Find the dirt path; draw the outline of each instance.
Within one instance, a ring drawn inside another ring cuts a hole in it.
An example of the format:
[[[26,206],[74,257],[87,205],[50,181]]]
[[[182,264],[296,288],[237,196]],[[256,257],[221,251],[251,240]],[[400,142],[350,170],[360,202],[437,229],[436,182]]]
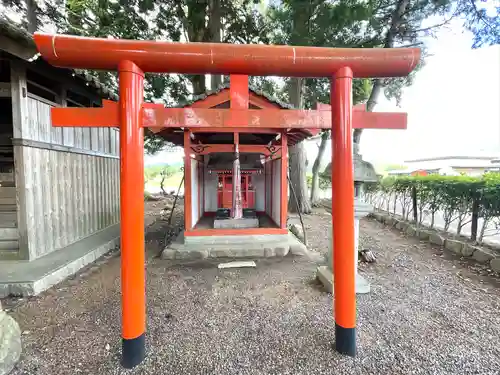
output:
[[[377,264],[362,266],[362,272],[372,284],[372,293],[358,297],[358,356],[354,359],[339,356],[330,347],[333,340],[332,298],[314,280],[316,265],[303,258],[258,259],[256,269],[218,270],[214,262],[177,264],[153,257],[163,245],[165,222],[157,221],[149,227],[147,236],[148,252],[147,277],[148,357],[144,365],[126,373],[119,367],[120,335],[119,257],[111,257],[107,262],[94,266],[38,297],[21,302],[12,312],[23,328],[24,355],[14,374],[201,374],[456,374],[497,374],[500,367],[500,290],[495,285],[495,279],[466,268],[459,260],[442,257],[439,251],[415,240],[406,238],[374,221],[361,222],[362,244],[377,252]],[[330,216],[320,212],[306,217],[311,247],[325,253],[328,245],[327,232]]]

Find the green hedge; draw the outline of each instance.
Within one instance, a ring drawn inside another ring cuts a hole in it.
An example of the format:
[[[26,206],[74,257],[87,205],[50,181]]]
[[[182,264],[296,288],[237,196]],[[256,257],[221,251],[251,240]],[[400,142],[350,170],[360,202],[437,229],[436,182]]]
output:
[[[320,173],[319,176],[319,189],[324,190],[330,188],[331,188],[331,182],[330,178],[326,174]],[[307,178],[307,185],[310,189],[312,186],[312,175],[308,175]]]
[[[420,225],[427,216],[431,221],[431,227],[433,227],[435,214],[439,211],[443,214],[446,231],[452,223],[457,223],[457,234],[461,234],[461,231],[466,224],[471,223],[472,227],[471,239],[481,242],[485,236],[496,234],[500,232],[500,173],[487,173],[480,177],[460,176],[441,176],[437,175],[406,177],[385,177],[377,183],[368,185],[366,190],[373,203],[380,208],[389,211],[391,206],[395,214],[395,203],[398,202],[402,206],[404,219],[411,219]],[[478,218],[484,219],[478,234]]]

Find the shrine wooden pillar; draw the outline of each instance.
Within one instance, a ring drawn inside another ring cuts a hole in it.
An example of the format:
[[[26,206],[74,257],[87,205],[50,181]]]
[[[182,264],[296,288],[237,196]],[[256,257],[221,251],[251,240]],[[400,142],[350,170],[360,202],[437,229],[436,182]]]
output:
[[[122,303],[122,365],[126,368],[131,368],[142,362],[145,357],[145,326],[146,322],[145,279],[144,219],[144,152],[143,145],[144,139],[141,116],[141,108],[143,101],[143,89],[144,73],[132,61],[124,61],[119,64],[119,84],[120,160],[121,164],[120,183],[121,247],[121,281]]]
[[[355,336],[356,318],[356,310],[354,248],[354,192],[352,146],[352,84],[353,74],[350,68],[346,67],[338,70],[331,81],[332,131],[332,219],[333,248],[334,291],[335,347],[338,352],[352,356],[356,355],[356,340]]]
[[[184,227],[186,232],[192,229],[192,178],[191,163],[192,165],[191,156],[191,133],[189,129],[185,129],[184,132],[184,206]]]
[[[280,200],[280,228],[285,229],[287,228],[288,200],[288,146],[286,130],[281,133],[281,171]]]

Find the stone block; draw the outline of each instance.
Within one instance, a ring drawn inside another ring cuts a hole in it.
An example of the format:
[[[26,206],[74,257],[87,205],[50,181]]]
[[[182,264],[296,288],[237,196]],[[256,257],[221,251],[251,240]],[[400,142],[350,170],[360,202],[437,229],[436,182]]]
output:
[[[0,310],[0,374],[9,374],[17,363],[20,357],[22,348],[21,341],[21,334],[19,326],[16,321],[5,312]]]
[[[395,225],[394,225],[396,229],[401,230],[403,229],[403,226],[404,222],[399,220],[395,219]]]
[[[300,241],[304,241],[304,235],[302,230],[302,226],[298,224],[293,224],[290,226],[290,230]]]
[[[401,231],[406,232],[407,228],[411,225],[410,224],[404,221],[401,221],[400,223],[400,227]]]
[[[384,217],[384,215],[382,213],[378,212],[374,212],[373,215],[377,221],[378,221],[382,222]]]
[[[171,260],[175,259],[175,255],[177,251],[174,249],[165,249],[162,253],[161,258],[164,259]]]
[[[289,251],[294,255],[302,256],[307,255],[308,251],[306,246],[302,243],[298,241],[290,243],[289,247]]]
[[[394,217],[388,216],[385,219],[385,224],[392,227],[393,226],[396,224],[396,219],[392,218]]]
[[[267,257],[274,257],[275,255],[275,249],[273,248],[264,248],[264,256]]]
[[[462,255],[467,257],[471,257],[476,250],[477,247],[469,244],[465,243],[462,249]]]
[[[283,257],[287,255],[290,249],[290,247],[288,246],[280,246],[275,248],[275,255]]]
[[[427,241],[429,240],[431,233],[425,230],[421,229],[419,229],[418,232],[418,237],[420,240]]]
[[[479,247],[476,247],[474,252],[472,256],[475,260],[481,263],[488,263],[497,256],[493,253],[491,250]]]
[[[209,251],[200,249],[201,250],[182,250],[176,251],[175,255],[175,259],[190,260],[200,259],[204,259],[208,257],[208,252]]]
[[[445,248],[448,250],[453,252],[458,255],[462,255],[462,249],[464,245],[461,241],[446,239],[445,242]]]
[[[413,226],[409,225],[408,225],[405,230],[405,233],[410,236],[415,236],[416,234],[416,230]]]
[[[500,258],[495,258],[490,261],[490,268],[494,271],[498,273],[500,273]]]
[[[443,246],[444,246],[445,242],[445,238],[444,238],[440,235],[437,233],[431,233],[429,238],[429,242],[436,245]]]
[[[218,219],[214,220],[214,228],[221,229],[236,229],[255,228],[259,228],[259,223],[258,218],[248,218],[234,219],[231,218],[227,219]]]
[[[327,266],[321,266],[317,268],[317,279],[322,283],[329,293],[334,294],[334,282],[332,270]],[[366,294],[370,292],[370,285],[365,278],[358,273],[356,275],[355,286],[355,290],[356,294]]]
[[[265,257],[264,248],[237,248],[229,247],[227,248],[215,248],[210,251],[210,258],[228,258],[261,257]]]

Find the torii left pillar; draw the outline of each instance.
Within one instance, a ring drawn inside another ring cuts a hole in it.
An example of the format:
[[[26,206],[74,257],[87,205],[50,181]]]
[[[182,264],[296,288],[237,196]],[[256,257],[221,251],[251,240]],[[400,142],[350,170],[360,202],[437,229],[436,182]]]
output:
[[[138,66],[130,61],[124,61],[119,64],[119,86],[120,100],[119,104],[121,177],[120,184],[121,232],[121,280],[122,302],[122,365],[126,368],[133,368],[145,359],[145,334],[146,316],[145,285],[144,212],[144,174],[143,169],[144,157],[143,145],[144,141],[141,114],[141,109],[143,101],[143,92],[144,74]]]

